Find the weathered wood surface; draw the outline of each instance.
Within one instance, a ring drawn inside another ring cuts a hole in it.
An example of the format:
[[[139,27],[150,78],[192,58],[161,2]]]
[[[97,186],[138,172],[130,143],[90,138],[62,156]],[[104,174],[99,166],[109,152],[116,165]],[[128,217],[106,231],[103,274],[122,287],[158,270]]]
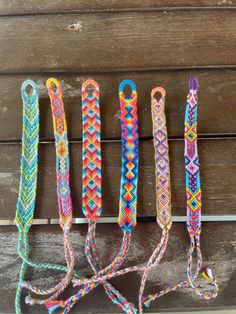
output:
[[[193,0],[189,1],[185,0],[140,0],[136,1],[114,0],[104,0],[106,1],[92,0],[88,1],[84,0],[76,0],[78,1],[69,0],[65,1],[61,0],[52,1],[46,0],[40,1],[40,5],[37,0],[24,1],[26,0],[14,0],[10,1],[6,0],[0,0],[0,14],[4,15],[19,14],[36,14],[59,13],[71,13],[89,11],[98,11],[131,10],[150,10],[172,8],[216,7],[231,7],[236,5],[236,0]]]
[[[217,11],[207,10],[205,11],[180,11],[117,13],[105,13],[73,15],[16,16],[9,18],[4,17],[0,18],[0,27],[1,31],[0,42],[0,56],[1,72],[52,71],[62,70],[77,71],[93,71],[124,70],[166,67],[231,65],[236,63],[235,47],[236,43],[236,11]]]
[[[236,266],[235,244],[236,230],[233,223],[203,223],[202,248],[204,265],[209,265],[219,282],[219,296],[216,300],[204,301],[194,294],[191,289],[187,288],[180,292],[170,294],[153,303],[150,310],[145,312],[163,311],[172,309],[183,312],[193,309],[204,310],[211,308],[229,308],[236,307],[235,291],[233,287],[236,274],[235,270]],[[147,286],[146,293],[154,292],[173,284],[180,280],[186,278],[186,255],[189,238],[184,224],[175,223],[172,228],[171,235],[166,253],[159,267],[150,274]],[[0,229],[3,254],[0,260],[0,291],[1,299],[0,313],[14,313],[14,296],[17,279],[19,273],[20,261],[16,253],[17,235],[15,227],[5,227]],[[42,262],[60,263],[64,265],[61,230],[57,226],[32,227],[30,239],[32,246],[32,259]],[[125,265],[141,264],[145,262],[160,240],[160,230],[156,223],[141,223],[135,228],[133,237]],[[111,225],[97,225],[98,246],[101,253],[104,265],[108,264],[116,254],[121,243],[122,234],[119,228]],[[71,313],[120,313],[119,309],[113,305],[101,287],[96,289],[93,293],[82,300]],[[86,233],[86,226],[76,226],[73,230],[71,236],[75,250],[76,266],[83,274],[91,274],[83,252],[83,245]],[[138,291],[140,280],[139,274],[130,274],[113,280],[112,283],[131,301],[137,304]],[[44,271],[30,271],[26,277],[41,287],[50,287],[58,281],[60,274]],[[24,313],[47,313],[42,307],[28,307],[24,307]]]
[[[81,217],[81,142],[81,85],[88,77],[97,80],[101,90],[101,102],[103,150],[103,216],[109,217],[118,215],[121,154],[120,149],[120,115],[118,93],[118,85],[122,79],[132,79],[137,84],[138,96],[140,148],[140,169],[138,203],[138,217],[155,217],[155,184],[150,107],[150,92],[153,87],[160,85],[167,89],[166,107],[168,128],[170,139],[172,210],[174,215],[185,215],[186,206],[184,182],[183,141],[183,125],[188,80],[193,74],[200,79],[198,127],[200,136],[199,147],[203,196],[203,214],[212,215],[223,214],[228,215],[235,214],[236,202],[236,140],[236,104],[236,21],[235,0],[141,0],[136,1],[112,0],[71,1],[0,0],[0,195],[0,219],[14,219],[18,191],[21,147],[20,143],[22,127],[22,103],[20,95],[21,82],[28,78],[34,79],[39,87],[41,124],[40,141],[52,141],[53,135],[50,104],[45,85],[48,76],[56,76],[62,83],[70,142],[75,142],[70,145],[71,167],[71,183],[75,217]],[[235,244],[236,229],[234,223],[204,223],[202,240],[204,264],[211,267],[220,284],[219,298],[209,301],[203,301],[193,294],[190,289],[163,297],[159,302],[155,302],[148,312],[163,311],[181,311],[236,308],[235,289],[235,267],[236,263]],[[174,224],[167,252],[158,270],[152,272],[148,282],[147,293],[159,290],[186,277],[186,250],[189,240],[184,224]],[[14,312],[14,295],[20,263],[16,253],[17,234],[16,227],[0,227],[1,252],[0,267],[0,314]],[[54,143],[40,144],[39,155],[39,182],[35,218],[58,218],[57,208]],[[31,239],[33,260],[64,263],[60,226],[32,226]],[[156,223],[139,223],[134,233],[126,265],[141,264],[149,257],[160,237],[160,230]],[[118,250],[122,236],[117,224],[100,224],[98,228],[98,244],[106,265]],[[107,299],[101,286],[87,297],[74,309],[73,313],[116,313],[120,311]],[[87,274],[91,274],[83,252],[83,245],[86,233],[86,225],[75,225],[72,232],[72,238],[76,254],[77,267]],[[132,301],[137,302],[140,275],[131,274],[111,281]],[[34,272],[30,270],[27,277],[43,287],[45,283],[50,287],[61,275],[50,272]],[[24,307],[24,313],[47,313],[43,308]]]
[[[200,135],[225,134],[236,134],[236,126],[235,122],[236,110],[235,102],[236,96],[236,70],[223,70],[197,71],[192,70],[190,71],[167,71],[119,74],[104,74],[100,75],[90,74],[81,76],[72,74],[55,74],[62,84],[64,99],[65,109],[67,117],[69,137],[71,139],[81,139],[81,96],[80,94],[82,82],[91,77],[97,81],[100,85],[101,95],[100,94],[102,126],[102,135],[103,139],[115,139],[120,138],[121,131],[120,124],[120,109],[118,93],[118,87],[120,82],[125,78],[131,79],[137,84],[138,98],[139,132],[140,137],[148,137],[152,136],[150,104],[150,93],[152,88],[159,85],[163,86],[167,90],[166,103],[167,123],[169,136],[183,136],[183,126],[186,98],[188,90],[188,79],[193,75],[197,76],[200,81],[198,119],[198,130]],[[18,140],[21,138],[22,126],[22,102],[20,92],[22,82],[29,77],[35,81],[39,89],[40,97],[40,114],[41,118],[40,131],[40,139],[53,139],[53,130],[50,104],[45,84],[50,74],[43,75],[13,75],[0,76],[0,140]]]
[[[236,162],[235,158],[236,150],[236,140],[201,140],[199,143],[199,150],[201,165],[201,176],[203,196],[203,214],[207,215],[211,214],[215,215],[220,214],[236,214]],[[0,150],[0,219],[13,219],[15,214],[15,209],[17,198],[20,172],[19,174],[19,169],[21,149],[20,145],[8,145],[1,144]],[[54,144],[41,144],[39,151],[39,176],[37,202],[35,218],[58,218],[56,190],[55,159],[55,153]],[[104,143],[102,147],[103,167],[103,216],[117,216],[118,214],[121,166],[121,148],[120,143]],[[140,160],[139,179],[138,202],[138,216],[155,216],[155,184],[153,150],[153,146],[152,141],[140,142]],[[172,207],[173,215],[178,215],[185,216],[185,207],[186,209],[183,154],[184,144],[182,140],[176,141],[170,141],[170,146],[172,201]],[[81,144],[71,144],[70,148],[71,164],[71,183],[75,217],[83,217],[81,210]]]

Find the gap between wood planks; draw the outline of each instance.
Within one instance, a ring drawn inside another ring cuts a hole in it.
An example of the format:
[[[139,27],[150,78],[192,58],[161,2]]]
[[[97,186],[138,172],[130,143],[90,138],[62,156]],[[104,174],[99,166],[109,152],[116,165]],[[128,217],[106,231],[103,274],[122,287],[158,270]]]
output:
[[[82,14],[113,13],[122,13],[149,12],[184,11],[231,11],[236,10],[236,6],[234,5],[229,6],[225,5],[217,5],[219,6],[214,5],[210,6],[206,6],[176,6],[152,7],[142,8],[144,7],[138,8],[122,8],[124,9],[119,8],[115,9],[111,8],[98,10],[100,9],[91,10],[91,9],[60,11],[60,10],[52,12],[32,12],[22,13],[18,12],[10,13],[0,13],[0,17],[14,17],[35,16],[39,16],[70,15]]]
[[[15,71],[1,70],[0,68],[0,76],[13,75],[43,75],[47,74],[50,76],[59,74],[82,75],[91,75],[91,72],[93,75],[100,74],[125,74],[127,73],[132,74],[137,73],[135,74],[146,72],[171,71],[189,71],[200,70],[198,71],[205,70],[236,70],[236,64],[232,64],[226,65],[222,64],[220,65],[202,65],[180,66],[162,66],[154,67],[136,68],[122,69],[124,68],[104,69],[100,68],[92,69],[75,69],[71,70],[63,69],[57,69],[55,70],[51,69],[47,69],[39,71],[31,71],[19,70]]]
[[[203,222],[231,222],[236,221],[236,215],[202,215],[201,220]],[[47,219],[33,219],[33,225],[52,225],[59,224],[59,219],[49,218]],[[117,223],[118,221],[118,217],[101,217],[98,221],[97,223],[106,223],[104,224],[111,223]],[[137,217],[137,221],[140,223],[151,222],[155,222],[156,220],[156,216],[150,216],[146,217]],[[15,223],[14,219],[0,219],[0,226],[6,226],[15,225]],[[87,224],[88,222],[89,221],[85,218],[73,218],[73,224]],[[172,216],[172,221],[175,222],[186,222],[186,216]]]

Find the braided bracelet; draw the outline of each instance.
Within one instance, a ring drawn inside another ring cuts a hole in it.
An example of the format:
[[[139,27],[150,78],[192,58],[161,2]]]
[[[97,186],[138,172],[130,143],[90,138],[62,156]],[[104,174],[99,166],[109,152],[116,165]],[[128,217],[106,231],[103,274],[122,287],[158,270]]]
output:
[[[15,219],[17,227],[19,231],[19,236],[17,250],[18,253],[23,262],[22,263],[15,299],[15,309],[17,314],[21,313],[20,301],[21,297],[22,287],[24,284],[24,278],[27,266],[27,265],[37,269],[44,269],[57,270],[67,272],[67,268],[63,266],[45,263],[41,264],[33,261],[29,258],[29,250],[28,233],[30,229],[34,215],[37,183],[38,165],[38,152],[39,130],[39,115],[38,92],[36,84],[32,80],[27,80],[22,83],[21,92],[23,103],[23,120],[22,143],[21,170],[19,193],[16,209],[16,215]],[[30,86],[32,90],[31,94],[27,94],[26,89]]]
[[[145,266],[133,266],[111,273],[107,276],[100,276],[95,279],[101,282],[106,278],[111,278],[125,274],[129,272],[140,271],[144,271],[142,278],[139,296],[139,313],[142,313],[142,298],[147,276],[150,270],[158,265],[165,251],[168,242],[169,230],[172,224],[171,215],[171,200],[170,181],[169,164],[168,147],[166,121],[164,108],[165,102],[165,90],[159,87],[152,90],[151,97],[151,103],[153,126],[153,130],[155,158],[156,188],[156,203],[157,221],[162,230],[162,238],[149,260]],[[159,101],[154,97],[157,92],[161,92],[161,98]],[[74,280],[73,284],[82,284],[82,280]],[[91,280],[86,280],[86,283],[91,283]]]
[[[91,282],[84,284],[77,294],[73,296],[60,305],[64,308],[64,314],[69,312],[75,303],[75,302],[98,286],[100,282],[99,281],[93,282],[97,276],[104,276],[104,281],[106,281],[106,276],[115,271],[120,267],[124,260],[128,250],[132,231],[136,224],[137,191],[138,175],[138,132],[137,109],[136,105],[137,101],[137,94],[135,85],[132,81],[126,80],[120,84],[119,91],[121,111],[122,141],[122,172],[120,192],[120,201],[119,218],[118,223],[124,234],[122,245],[118,254],[111,264],[96,273],[92,278]],[[109,287],[110,289],[106,291],[113,302],[120,306],[125,311],[131,313],[136,313],[136,310],[133,305],[127,302],[116,289]],[[132,89],[132,93],[130,98],[126,98],[123,91],[125,85],[129,85]],[[92,246],[95,240],[91,240],[87,240],[87,248],[90,241]],[[97,212],[94,216],[94,214],[89,217],[97,217]],[[83,285],[83,279],[81,283]]]
[[[165,111],[165,97],[166,93],[164,89],[160,87],[152,89],[151,96],[151,105],[153,128],[153,140],[155,156],[156,191],[156,201],[157,221],[162,231],[162,237],[160,242],[147,263],[147,266],[143,274],[140,287],[139,300],[139,313],[142,314],[143,293],[145,288],[145,284],[147,280],[148,273],[152,267],[157,266],[165,252],[167,246],[169,234],[169,230],[172,224],[171,213],[171,194],[170,181],[169,158],[169,154],[167,133]],[[160,93],[161,97],[159,101],[155,97],[155,93]],[[163,242],[163,245],[159,244]]]
[[[202,257],[200,245],[201,223],[201,206],[202,208],[201,197],[200,177],[199,168],[199,159],[197,147],[197,99],[198,81],[195,77],[189,80],[189,86],[190,90],[187,99],[185,118],[185,128],[184,132],[185,146],[185,162],[186,184],[187,210],[187,227],[190,237],[190,245],[188,253],[188,257],[187,274],[188,280],[179,283],[173,287],[168,288],[154,295],[150,295],[146,298],[144,303],[148,307],[152,301],[171,291],[173,291],[190,285],[194,290],[196,294],[205,299],[211,299],[216,297],[218,292],[218,285],[216,281],[213,277],[210,268],[202,269]],[[195,282],[200,272],[210,283],[213,287],[213,291],[209,293],[205,292],[198,288]],[[197,268],[194,274],[192,268],[193,266],[193,254],[195,250],[195,246],[197,251]]]
[[[91,267],[95,274],[102,270],[102,267],[96,243],[96,223],[100,216],[102,211],[102,193],[101,162],[101,140],[100,136],[101,130],[101,125],[99,101],[99,86],[94,80],[87,80],[82,86],[82,113],[83,135],[83,142],[82,163],[83,167],[82,178],[83,187],[82,192],[82,208],[84,214],[88,220],[88,231],[85,243],[85,253]],[[107,282],[103,282],[104,289],[111,300],[123,309],[128,307],[132,308],[133,304],[129,304],[126,300],[112,285]],[[51,306],[47,304],[47,307],[51,313],[58,307],[62,307],[66,308],[65,311],[69,312],[75,303],[79,298],[74,297],[73,299],[71,298],[67,301],[58,301],[57,306],[55,301]],[[93,289],[90,283],[84,290],[88,293],[89,289]],[[93,88],[92,92],[88,90],[89,86]]]
[[[54,287],[46,290],[33,287],[29,282],[22,282],[21,286],[26,288],[38,295],[52,295],[47,299],[35,299],[30,296],[26,297],[26,303],[31,305],[36,304],[44,304],[44,303],[55,299],[60,294],[61,294],[68,285],[72,277],[74,265],[74,259],[71,245],[68,236],[69,231],[72,221],[72,207],[69,183],[69,162],[68,147],[67,130],[63,105],[61,88],[59,82],[55,79],[48,79],[47,86],[51,102],[54,129],[56,152],[57,187],[58,202],[60,219],[60,224],[63,230],[65,255],[67,267],[63,267],[63,271],[66,271],[66,276]],[[51,85],[53,82],[57,88],[56,92],[53,91]],[[62,270],[62,268],[60,267],[56,269]]]
[[[33,81],[28,80],[23,82],[21,89],[21,93],[23,102],[23,120],[22,143],[21,170],[19,193],[16,210],[15,222],[19,232],[18,243],[17,249],[19,256],[23,259],[21,267],[15,300],[15,309],[17,314],[21,313],[20,303],[22,287],[21,285],[25,275],[29,257],[28,232],[31,226],[34,214],[36,193],[38,165],[38,152],[39,130],[39,114],[38,93],[36,85]],[[30,95],[26,94],[26,89],[29,85],[32,90]]]
[[[82,193],[83,211],[89,223],[87,237],[85,243],[85,253],[91,267],[95,274],[102,270],[101,259],[100,255],[97,249],[96,238],[96,223],[100,216],[102,209],[102,194],[101,161],[101,125],[99,101],[99,86],[94,80],[87,80],[82,86],[82,90],[83,140],[83,189]],[[109,283],[105,281],[103,284],[105,291],[109,298],[116,304],[124,310],[125,309],[135,307],[131,304],[128,304],[127,300]],[[94,88],[92,92],[87,90],[90,87]]]

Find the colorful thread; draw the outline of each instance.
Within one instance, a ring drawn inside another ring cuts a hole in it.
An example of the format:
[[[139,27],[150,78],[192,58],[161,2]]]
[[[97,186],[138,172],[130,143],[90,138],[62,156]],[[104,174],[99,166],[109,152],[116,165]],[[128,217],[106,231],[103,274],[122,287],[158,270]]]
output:
[[[199,168],[199,159],[197,147],[197,99],[198,81],[195,77],[189,80],[189,93],[187,97],[187,101],[185,117],[185,128],[184,132],[185,146],[185,162],[186,184],[187,208],[187,227],[190,237],[190,245],[188,253],[188,257],[187,274],[188,280],[179,283],[173,287],[164,290],[154,295],[150,295],[144,299],[144,303],[148,307],[152,301],[167,293],[190,285],[194,290],[196,294],[205,299],[216,298],[218,291],[218,285],[211,272],[209,269],[203,270],[202,267],[202,257],[200,245],[201,223],[201,209],[202,205],[201,198],[200,175]],[[213,291],[210,293],[205,292],[197,287],[195,282],[200,272],[210,283],[213,287]],[[192,268],[193,266],[193,254],[196,248],[197,252],[197,266],[194,274]]]
[[[168,242],[169,230],[172,224],[171,215],[171,201],[170,180],[169,165],[168,146],[166,122],[164,107],[165,103],[165,90],[161,88],[156,88],[152,90],[151,96],[152,108],[153,130],[154,142],[156,182],[156,199],[157,221],[163,231],[161,240],[157,247],[154,251],[148,262],[145,266],[134,266],[111,273],[107,276],[109,279],[113,277],[123,275],[129,272],[140,271],[144,271],[142,278],[139,296],[139,313],[142,313],[142,298],[147,276],[150,270],[158,265],[165,251]],[[159,101],[154,97],[157,92],[161,92],[162,97]],[[97,278],[101,283],[106,277],[101,276]],[[82,283],[82,281],[74,280],[73,283]]]
[[[38,152],[39,130],[39,112],[38,93],[36,85],[33,81],[27,80],[23,82],[21,89],[21,94],[23,102],[23,120],[22,143],[21,170],[19,193],[16,209],[15,221],[19,232],[18,245],[17,250],[19,255],[28,259],[29,255],[28,236],[28,232],[31,226],[34,214],[36,194],[38,165]],[[27,262],[23,259],[21,267],[15,300],[15,309],[17,314],[21,314],[20,302],[22,287],[21,285],[24,279],[27,266]],[[31,94],[26,94],[26,89],[29,85],[32,89]]]
[[[47,80],[47,86],[49,95],[51,102],[55,140],[56,154],[57,187],[58,204],[59,208],[60,224],[63,230],[64,247],[67,266],[66,275],[56,286],[49,289],[41,289],[34,287],[29,282],[23,282],[21,285],[37,295],[52,295],[47,299],[37,299],[30,296],[26,297],[26,303],[31,305],[36,304],[43,304],[48,301],[52,301],[56,298],[63,292],[70,282],[73,274],[74,260],[72,247],[68,236],[70,227],[72,222],[72,206],[69,182],[69,159],[68,146],[67,129],[65,117],[64,108],[62,97],[62,92],[60,84],[57,79],[51,78]],[[56,91],[53,91],[52,84],[56,85]]]
[[[119,91],[121,110],[122,142],[122,172],[120,194],[119,224],[124,233],[121,249],[116,257],[110,265],[101,270],[100,267],[100,258],[96,250],[95,233],[95,224],[101,211],[101,204],[100,193],[98,193],[99,201],[95,205],[92,201],[92,209],[84,208],[84,214],[92,218],[89,224],[89,230],[86,242],[86,254],[93,269],[95,269],[95,265],[99,267],[99,271],[95,270],[96,274],[92,278],[99,276],[105,276],[117,270],[123,262],[128,250],[130,241],[131,233],[136,224],[137,191],[138,175],[138,136],[137,109],[136,105],[137,101],[136,85],[131,81],[126,80],[120,84]],[[119,292],[104,280],[106,292],[112,301],[120,307],[127,313],[136,313],[134,306],[125,299]],[[92,282],[84,284],[77,294],[68,299],[65,303],[64,310],[64,314],[69,312],[78,299],[84,296],[98,286],[101,282]],[[125,85],[130,85],[132,89],[132,93],[130,98],[125,98],[123,90]],[[87,165],[87,159],[83,156],[84,166]],[[84,204],[88,205],[87,198],[83,198]],[[93,84],[98,91],[98,86],[93,81]],[[100,184],[100,175],[98,180],[94,180]],[[84,90],[82,90],[82,100],[84,96]],[[98,134],[96,129],[96,139],[98,139]],[[88,134],[86,134],[83,139],[87,139]],[[99,94],[97,90],[95,96]],[[88,192],[88,190],[83,190],[83,192]],[[91,257],[94,256],[95,262]],[[83,178],[86,178],[85,172]],[[97,146],[98,150],[101,147]],[[84,171],[87,171],[86,166]],[[99,164],[100,166],[100,157]]]
[[[139,296],[139,312],[140,314],[144,311],[142,310],[143,296],[145,286],[150,269],[155,266],[156,267],[164,254],[167,246],[169,234],[169,230],[172,224],[171,213],[171,192],[170,181],[169,158],[168,140],[166,124],[165,109],[165,99],[166,91],[160,87],[152,89],[151,96],[151,105],[153,128],[153,140],[155,156],[156,193],[156,201],[157,221],[162,231],[162,236],[161,243],[163,240],[164,245],[160,246],[158,245],[147,263],[147,266],[143,273],[141,281]],[[160,93],[161,97],[158,101],[155,97],[155,93]]]

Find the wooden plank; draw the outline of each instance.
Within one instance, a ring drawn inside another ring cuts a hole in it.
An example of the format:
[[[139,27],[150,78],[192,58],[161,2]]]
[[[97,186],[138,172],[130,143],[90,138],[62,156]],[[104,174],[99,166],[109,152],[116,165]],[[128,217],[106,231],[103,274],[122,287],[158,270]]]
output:
[[[145,311],[151,313],[158,311],[182,311],[236,308],[235,289],[235,267],[236,263],[235,244],[236,229],[234,223],[205,223],[203,226],[202,241],[203,265],[208,265],[212,270],[219,283],[219,295],[215,300],[204,301],[194,294],[190,288],[186,288],[181,292],[170,293],[151,305],[151,309]],[[186,278],[186,252],[189,240],[184,224],[175,223],[172,228],[167,250],[157,270],[153,270],[149,278],[146,289],[146,293],[155,292]],[[16,229],[12,227],[1,227],[1,250],[5,252],[0,261],[0,286],[1,304],[0,313],[14,313],[14,296],[20,265],[20,261],[16,253],[17,236]],[[32,227],[30,242],[32,246],[31,252],[32,260],[64,264],[61,230],[58,226]],[[155,223],[142,223],[135,228],[130,248],[125,265],[144,264],[160,239],[160,230]],[[97,225],[98,246],[104,265],[108,264],[117,253],[121,243],[122,235],[118,227],[110,225]],[[112,304],[100,286],[92,294],[81,300],[71,313],[120,313],[119,309]],[[75,248],[76,268],[84,274],[91,274],[83,252],[83,247],[86,231],[86,226],[76,226],[71,233],[71,238]],[[132,302],[137,303],[138,292],[140,281],[140,275],[133,273],[112,280],[113,284]],[[58,273],[29,270],[27,280],[32,280],[37,285],[43,288],[52,286],[58,281],[59,277]],[[23,306],[24,313],[47,313],[43,307],[37,307]],[[72,292],[71,290],[66,292],[66,296]]]
[[[2,17],[0,21],[1,34],[0,41],[1,48],[0,53],[1,72],[52,71],[60,70],[87,71],[98,71],[139,69],[165,67],[235,65],[236,61],[235,47],[236,43],[236,11],[213,11],[144,12],[122,13],[100,13],[94,14],[42,16]]]
[[[4,0],[0,0],[0,15],[23,14],[33,14],[58,13],[71,13],[89,11],[103,11],[126,10],[149,10],[169,8],[179,8],[210,7],[231,7],[236,5],[236,0],[194,0],[190,1],[184,0],[161,0],[157,1],[153,0],[142,0],[134,1],[114,0],[113,1],[107,0],[103,1],[93,0],[88,1],[84,0],[77,1],[69,0],[65,1],[61,0],[53,1],[44,0],[42,1],[32,0],[28,1],[22,0],[14,0],[10,1]]]
[[[211,215],[236,214],[236,164],[235,160],[236,144],[236,140],[201,140],[199,143],[199,149],[201,164],[201,176],[203,196],[203,215]],[[19,171],[20,155],[21,149],[20,145],[5,145],[1,144],[0,149],[0,219],[13,219],[15,214],[15,207],[17,199],[19,179]],[[54,144],[41,144],[39,158],[40,163],[39,170],[38,193],[35,218],[58,218],[56,191]],[[121,171],[121,160],[120,143],[104,143],[102,147],[103,163],[103,211],[102,215],[106,217],[118,215],[120,175]],[[140,164],[138,198],[138,216],[155,216],[155,180],[154,171],[153,148],[152,141],[140,142]],[[170,146],[172,201],[172,209],[173,215],[185,216],[185,183],[183,159],[183,141],[171,141]],[[74,209],[74,217],[83,217],[81,209],[81,144],[72,144],[70,153],[71,159],[71,184]]]
[[[69,137],[71,139],[81,139],[81,95],[80,97],[81,84],[88,78],[94,78],[100,85],[101,92],[100,99],[102,126],[102,138],[107,139],[120,138],[120,114],[118,92],[119,83],[126,78],[131,79],[137,84],[138,98],[139,130],[139,135],[143,137],[148,137],[152,136],[152,127],[150,107],[150,95],[151,89],[159,85],[167,89],[166,104],[166,108],[168,132],[170,136],[183,136],[183,124],[186,99],[186,95],[188,91],[188,79],[193,75],[197,76],[200,82],[198,119],[199,123],[198,129],[200,134],[204,135],[209,134],[236,134],[236,125],[232,117],[236,116],[236,108],[234,100],[236,97],[236,70],[211,70],[207,71],[193,70],[191,71],[163,71],[138,73],[116,74],[91,74],[87,75],[65,74],[56,75],[61,82],[63,90],[65,109],[67,117]],[[0,140],[18,140],[21,138],[22,126],[22,103],[20,95],[20,90],[22,82],[29,77],[37,83],[40,95],[40,113],[41,117],[40,134],[41,139],[53,139],[53,133],[51,111],[45,84],[49,74],[39,75],[33,75],[12,75],[0,76]]]

